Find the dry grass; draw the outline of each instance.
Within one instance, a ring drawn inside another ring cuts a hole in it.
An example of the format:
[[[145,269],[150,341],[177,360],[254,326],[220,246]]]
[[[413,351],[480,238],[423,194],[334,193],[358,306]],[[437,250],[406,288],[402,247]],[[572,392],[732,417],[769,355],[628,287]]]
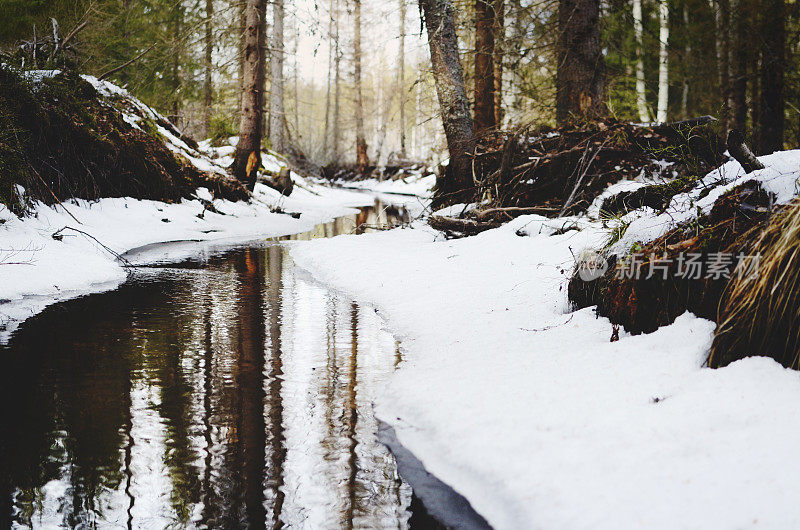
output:
[[[708,361],[710,367],[722,367],[742,358],[752,356],[767,356],[773,358],[784,366],[796,369],[800,368],[800,201],[795,201],[792,205],[774,217],[764,230],[752,234],[751,243],[743,249],[745,254],[761,256],[756,274],[735,275],[720,301],[718,320],[719,324]]]

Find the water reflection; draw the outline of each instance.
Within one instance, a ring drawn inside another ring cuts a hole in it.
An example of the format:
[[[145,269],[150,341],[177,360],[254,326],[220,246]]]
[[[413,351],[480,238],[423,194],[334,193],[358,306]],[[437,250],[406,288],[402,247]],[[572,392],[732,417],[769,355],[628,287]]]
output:
[[[0,527],[118,526],[123,527],[193,527],[406,528],[409,523],[412,490],[397,477],[393,459],[376,440],[371,401],[398,361],[399,349],[374,312],[328,290],[297,270],[278,243],[206,256],[201,267],[141,269],[119,290],[56,304],[22,325],[0,356]],[[326,236],[392,220],[390,214],[373,212],[322,226],[302,237]]]

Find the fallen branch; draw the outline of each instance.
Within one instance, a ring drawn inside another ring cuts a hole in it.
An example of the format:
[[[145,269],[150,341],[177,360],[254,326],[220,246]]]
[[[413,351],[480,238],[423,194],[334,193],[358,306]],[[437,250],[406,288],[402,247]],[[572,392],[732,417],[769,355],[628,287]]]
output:
[[[745,143],[742,133],[736,129],[731,129],[728,134],[727,139],[727,145],[729,153],[737,160],[744,169],[746,174],[750,173],[756,170],[764,169],[765,167],[755,156]]]
[[[571,192],[560,211],[558,216],[560,217],[564,214],[571,204],[587,173],[592,164],[604,147],[608,139],[606,138],[586,165],[583,170]],[[588,143],[587,148],[588,150]]]
[[[61,43],[60,48],[64,49],[65,47],[70,41],[73,38],[88,25],[89,21],[85,20],[73,29],[64,39]]]
[[[538,215],[544,215],[557,213],[559,209],[544,207],[500,207],[498,208],[492,208],[476,212],[475,219],[480,222],[506,215],[512,218],[523,215],[529,215],[533,214]]]
[[[670,129],[678,131],[681,130],[692,129],[699,126],[704,126],[717,121],[715,117],[708,115],[702,116],[679,121],[655,125],[650,128],[655,131],[663,134],[668,133]]]
[[[62,232],[65,230],[71,230],[88,237],[95,241],[98,244],[122,263],[123,267],[129,268],[133,266],[128,260],[118,253],[101,242],[97,238],[86,232],[69,226],[65,226],[53,233],[51,237],[59,242],[63,236]]]

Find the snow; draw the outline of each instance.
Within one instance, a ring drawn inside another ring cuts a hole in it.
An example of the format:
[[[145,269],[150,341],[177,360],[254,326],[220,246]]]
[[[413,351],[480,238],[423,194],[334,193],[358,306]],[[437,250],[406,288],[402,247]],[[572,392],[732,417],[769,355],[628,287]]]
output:
[[[766,358],[750,358],[715,371],[702,366],[713,338],[714,323],[687,313],[651,334],[631,336],[621,331],[619,340],[611,343],[612,325],[589,308],[572,312],[565,289],[577,254],[602,245],[609,235],[600,222],[583,219],[555,219],[527,216],[474,237],[448,241],[421,222],[387,232],[291,244],[293,260],[317,278],[376,308],[402,343],[403,362],[375,403],[378,417],[395,428],[399,439],[434,475],[457,490],[496,528],[614,529],[623,528],[798,528],[800,509],[794,498],[800,484],[800,462],[794,457],[800,440],[800,375]],[[755,177],[785,202],[798,176],[800,152],[792,151],[763,157],[767,169],[744,177],[734,161],[703,180],[726,178],[728,188]],[[664,229],[662,215],[643,209],[628,230],[650,239]],[[568,221],[583,229],[553,236],[554,229]],[[698,199],[684,215],[690,217],[695,206],[709,209],[713,198]]]
[[[402,343],[403,364],[388,380],[376,403],[376,415],[395,429],[400,441],[423,462],[428,470],[460,492],[495,528],[704,528],[795,528],[800,526],[800,507],[795,499],[800,481],[800,461],[794,456],[800,444],[800,375],[764,358],[747,359],[715,371],[702,366],[713,337],[714,324],[687,313],[651,334],[631,336],[621,331],[619,340],[611,343],[612,325],[589,308],[571,312],[565,289],[576,256],[607,241],[607,229],[590,217],[553,219],[529,215],[474,237],[448,241],[421,222],[392,231],[291,244],[293,259],[319,279],[376,308]],[[366,193],[328,188],[292,173],[299,186],[289,198],[258,184],[253,203],[212,202],[224,215],[207,212],[198,199],[172,204],[126,198],[66,201],[64,206],[35,205],[31,216],[20,218],[0,206],[0,333],[4,341],[19,321],[58,300],[119,285],[127,275],[114,254],[161,241],[204,241],[222,245],[302,231],[374,200]],[[691,192],[676,196],[664,214],[643,208],[620,220],[630,225],[617,247],[621,252],[637,241],[648,241],[710,209],[722,192],[754,178],[784,204],[797,194],[800,151],[787,151],[760,158],[768,168],[745,176],[735,161],[706,176]],[[206,142],[197,151],[163,128],[167,145],[207,171],[224,171],[231,147],[213,148]],[[364,189],[425,194],[434,180],[429,175],[413,182],[392,181],[360,183]],[[104,95],[128,98],[134,110],[126,118],[132,125],[156,113],[113,85],[88,78]],[[283,165],[278,155],[266,154],[265,169]],[[569,222],[581,230],[556,235],[556,230]],[[640,183],[627,182],[607,192],[635,189]],[[200,189],[196,197],[211,201],[210,192]],[[271,211],[302,212],[300,219]],[[709,193],[701,197],[704,187],[722,182]]]
[[[352,189],[357,189],[375,192],[385,194],[409,194],[416,195],[422,198],[429,198],[431,195],[431,191],[436,182],[436,178],[435,174],[412,173],[404,178],[393,180],[386,180],[380,181],[376,179],[369,179],[343,183],[339,183],[344,187]]]

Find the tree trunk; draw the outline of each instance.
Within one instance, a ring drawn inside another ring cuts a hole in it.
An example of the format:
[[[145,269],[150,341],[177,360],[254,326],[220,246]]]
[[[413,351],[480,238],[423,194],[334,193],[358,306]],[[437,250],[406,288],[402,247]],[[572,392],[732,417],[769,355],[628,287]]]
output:
[[[504,60],[506,41],[505,34],[505,4],[504,0],[494,0],[495,17],[494,40],[495,38],[494,75],[494,103],[495,125],[501,127],[504,119],[503,100],[503,84]]]
[[[365,137],[364,122],[364,111],[362,81],[362,66],[361,62],[362,58],[361,41],[361,0],[354,0],[354,71],[355,93],[356,99],[355,103],[356,133],[356,163],[362,170],[369,165],[368,149]]]
[[[575,119],[594,119],[605,114],[604,91],[605,87],[602,56],[600,45],[599,11],[599,0],[559,0],[559,34],[557,50],[558,53],[556,119],[561,126]]]
[[[715,15],[716,30],[715,39],[715,45],[717,58],[718,80],[722,104],[720,116],[720,122],[723,128],[728,129],[730,118],[730,46],[729,42],[730,32],[730,5],[729,0],[711,0]]]
[[[681,105],[681,119],[685,120],[689,119],[688,107],[689,95],[689,76],[688,72],[692,72],[689,65],[692,55],[692,51],[691,42],[689,38],[688,29],[690,27],[689,20],[688,7],[684,2],[682,15],[684,24],[683,29],[686,35],[686,39],[684,51],[683,78]]]
[[[298,82],[298,61],[297,63],[299,40],[299,27],[295,20],[293,27],[294,37],[293,69],[292,78],[292,94],[294,102],[293,114],[294,128],[294,136],[298,143],[302,137],[299,122],[299,108],[300,104]]]
[[[329,45],[326,96],[325,103],[325,115],[323,141],[323,160],[327,161],[329,150],[330,117],[331,109],[331,93],[334,45],[333,38],[334,0],[330,0],[330,5],[328,33],[328,43]]]
[[[458,53],[458,45],[454,19],[454,9],[450,0],[419,0],[428,36],[433,75],[436,87],[450,158],[447,170],[437,183],[439,202],[445,204],[471,198],[473,186],[469,153],[473,151],[475,143],[475,135],[468,102],[462,67]]]
[[[658,94],[657,117],[657,122],[665,124],[667,120],[668,106],[669,79],[668,60],[669,22],[669,8],[667,0],[659,0],[659,21],[660,25],[659,40],[660,44],[659,59],[659,83]]]
[[[635,40],[636,70],[636,83],[637,105],[640,122],[644,123],[649,122],[649,114],[646,101],[646,90],[644,64],[643,35],[643,23],[642,0],[633,0],[633,16]]]
[[[241,102],[241,117],[238,143],[234,156],[232,171],[235,177],[241,181],[247,183],[252,191],[256,181],[257,171],[261,164],[261,146],[264,102],[263,91],[265,80],[265,44],[266,0],[247,0],[246,11],[246,22],[242,95]]]
[[[381,115],[381,124],[377,132],[375,152],[375,161],[376,165],[380,165],[383,160],[383,151],[388,129],[388,125],[391,120],[390,117],[390,110],[394,97],[394,93],[392,93],[387,96],[382,96]]]
[[[270,148],[277,152],[283,153],[285,149],[284,141],[285,137],[284,130],[285,119],[284,98],[284,78],[283,74],[284,52],[284,0],[273,0],[273,31],[270,49],[270,93],[269,132]]]
[[[405,75],[405,41],[406,19],[406,11],[405,0],[399,0],[400,20],[400,35],[398,59],[398,84],[400,115],[399,129],[400,133],[400,157],[405,159],[406,155],[406,98]]]
[[[341,74],[341,53],[339,37],[339,13],[338,8],[340,0],[336,0],[336,6],[334,26],[335,26],[335,35],[334,40],[335,44],[334,55],[334,99],[333,122],[333,156],[332,160],[334,164],[338,164],[341,158],[341,152],[340,148],[341,140],[340,114]]]
[[[747,20],[745,10],[744,0],[732,0],[732,14],[731,36],[729,40],[733,46],[732,50],[731,73],[731,127],[742,132],[746,131],[747,119],[747,103],[746,99],[747,87],[747,76],[748,48],[751,44],[742,35],[752,34],[747,31]]]
[[[245,50],[246,44],[246,38],[247,27],[246,12],[247,0],[238,0],[237,8],[238,12],[239,38],[237,54],[238,52],[238,86],[239,94],[243,93],[244,87]],[[237,98],[237,114],[241,114],[241,98]]]
[[[168,116],[169,121],[179,128],[180,126],[181,92],[182,80],[181,69],[183,54],[183,45],[182,36],[184,17],[184,7],[179,3],[173,7],[172,21],[173,45],[170,77],[172,92],[172,107],[170,116]]]
[[[474,118],[476,133],[480,134],[484,131],[495,127],[494,96],[495,83],[494,74],[494,36],[496,20],[496,15],[494,9],[494,0],[476,0],[475,7],[476,15],[475,38],[475,68],[474,91],[474,103],[475,107]]]
[[[784,84],[786,35],[785,22],[785,7],[784,0],[763,0],[761,14],[762,28],[761,33],[762,43],[761,76],[760,143],[760,154],[768,154],[783,149],[784,129]]]
[[[206,0],[205,9],[205,56],[203,93],[204,91],[203,135],[207,138],[210,134],[211,109],[213,102],[212,69],[213,42],[213,0]]]

